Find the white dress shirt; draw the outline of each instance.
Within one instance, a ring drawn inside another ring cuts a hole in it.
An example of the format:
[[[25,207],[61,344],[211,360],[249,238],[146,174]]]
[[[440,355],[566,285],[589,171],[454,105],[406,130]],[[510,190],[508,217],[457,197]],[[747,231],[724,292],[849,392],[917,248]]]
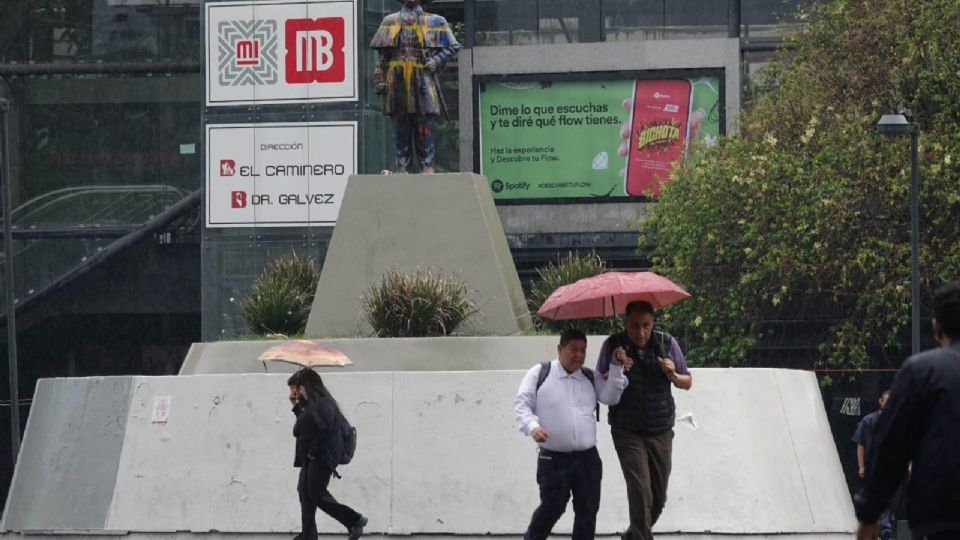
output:
[[[580,451],[594,447],[596,443],[596,401],[612,406],[617,404],[628,383],[620,365],[611,365],[607,378],[595,371],[593,386],[580,369],[571,374],[564,369],[558,359],[554,359],[547,377],[537,392],[536,386],[541,368],[540,363],[529,370],[521,382],[514,404],[519,430],[527,436],[537,427],[545,429],[550,437],[539,445],[545,449],[560,452]]]

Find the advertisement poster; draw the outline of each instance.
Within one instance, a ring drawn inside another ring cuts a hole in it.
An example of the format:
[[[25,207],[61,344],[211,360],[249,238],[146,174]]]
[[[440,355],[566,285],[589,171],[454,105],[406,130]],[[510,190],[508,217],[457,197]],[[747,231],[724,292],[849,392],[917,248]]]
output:
[[[207,169],[206,178],[206,224],[207,228],[247,227],[331,226],[335,224],[348,178],[357,171],[357,122],[310,122],[306,123],[223,124],[206,126]]]
[[[206,102],[208,106],[346,101],[357,101],[357,69],[356,0],[249,0],[241,2],[206,2]]]
[[[485,83],[480,91],[480,169],[489,181],[494,199],[519,199],[657,196],[660,184],[674,165],[694,143],[713,145],[720,133],[720,80],[716,77],[698,78],[667,78],[590,82],[559,82]]]

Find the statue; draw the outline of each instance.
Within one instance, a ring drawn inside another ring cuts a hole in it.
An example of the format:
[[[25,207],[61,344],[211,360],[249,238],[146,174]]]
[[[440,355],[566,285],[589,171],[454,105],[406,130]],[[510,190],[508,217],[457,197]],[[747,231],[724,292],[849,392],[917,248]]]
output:
[[[422,173],[434,173],[435,146],[429,124],[430,119],[442,114],[446,118],[447,112],[436,72],[461,49],[444,17],[423,12],[420,0],[397,0],[403,3],[402,10],[385,16],[369,46],[379,52],[379,61],[374,74],[375,93],[384,96],[384,114],[392,118],[395,134],[397,173],[406,173],[412,168],[414,150]]]

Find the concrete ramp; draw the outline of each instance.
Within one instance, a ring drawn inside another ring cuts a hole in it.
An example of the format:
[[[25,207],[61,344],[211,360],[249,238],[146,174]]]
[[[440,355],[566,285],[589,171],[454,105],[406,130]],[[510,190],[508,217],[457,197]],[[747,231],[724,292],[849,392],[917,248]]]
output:
[[[402,371],[471,371],[528,369],[533,363],[556,357],[559,335],[540,335],[539,336],[473,337],[452,336],[428,338],[353,338],[324,339],[320,341],[345,353],[354,363],[335,372]],[[251,341],[223,341],[193,344],[181,366],[180,375],[244,373],[293,373],[299,366],[282,362],[263,362],[255,360],[267,349],[284,341],[255,340]],[[587,358],[596,358],[606,336],[591,336],[588,341]]]
[[[125,377],[40,380],[2,523],[4,531],[99,535],[133,533],[130,538],[186,538],[201,534],[220,536],[250,533],[249,539],[290,537],[299,527],[290,412],[283,373],[162,377]],[[323,373],[325,380],[360,433],[356,460],[342,469],[343,479],[332,481],[331,492],[369,517],[371,534],[477,537],[488,534],[520,537],[537,502],[535,444],[515,430],[511,403],[523,371]],[[655,529],[662,533],[683,533],[686,538],[759,538],[788,533],[800,538],[839,538],[853,531],[854,517],[815,378],[811,373],[781,370],[697,369],[693,392],[678,394],[678,415],[692,412],[697,428],[685,421],[676,427],[674,468],[666,511]],[[625,488],[605,421],[598,438],[605,467],[598,533],[610,536],[627,524]],[[343,534],[338,525],[318,512],[320,532]],[[568,510],[555,531],[569,534],[572,510]]]

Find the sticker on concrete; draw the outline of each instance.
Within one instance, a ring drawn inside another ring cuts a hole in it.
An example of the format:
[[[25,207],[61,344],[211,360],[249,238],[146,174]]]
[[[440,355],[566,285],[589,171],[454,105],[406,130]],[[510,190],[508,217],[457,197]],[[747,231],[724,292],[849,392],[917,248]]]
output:
[[[154,399],[151,423],[165,425],[167,422],[169,417],[171,406],[172,397],[168,395],[169,396],[156,396]]]

